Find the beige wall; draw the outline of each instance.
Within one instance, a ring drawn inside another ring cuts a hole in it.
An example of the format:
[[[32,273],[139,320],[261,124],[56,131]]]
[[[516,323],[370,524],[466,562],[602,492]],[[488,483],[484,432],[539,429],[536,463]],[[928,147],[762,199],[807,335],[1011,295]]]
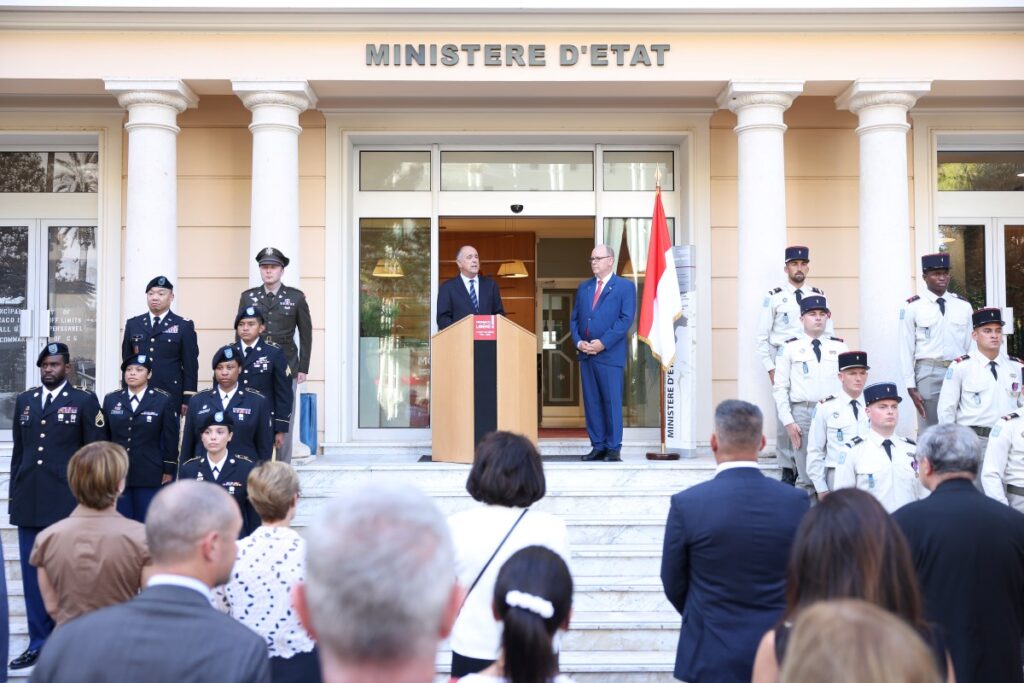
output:
[[[175,309],[182,315],[195,321],[200,345],[200,389],[211,385],[210,359],[216,348],[233,340],[232,325],[240,292],[248,287],[250,207],[251,195],[251,114],[235,96],[203,96],[197,108],[179,115],[178,158],[178,277]],[[323,399],[325,295],[324,291],[325,193],[325,125],[322,113],[311,110],[300,117],[299,186],[302,274],[300,288],[307,293],[314,325],[313,348],[309,379],[301,390],[318,393],[319,442],[323,442]],[[127,158],[121,166],[127,172]],[[123,147],[127,156],[127,138]]]
[[[832,97],[799,97],[786,115],[785,143],[788,243],[807,245],[811,251],[811,269],[808,281],[824,290],[831,306],[837,336],[843,337],[851,348],[858,348],[859,303],[858,284],[859,255],[858,222],[859,144],[856,132],[857,116],[836,109]],[[713,403],[736,395],[737,316],[736,291],[737,261],[737,157],[734,114],[723,110],[711,118],[711,211],[712,271]],[[764,283],[765,292],[785,282],[782,254],[765,256],[779,261],[779,281]],[[911,226],[915,223],[912,211],[913,177],[908,178],[908,199],[911,203]],[[912,157],[908,135],[908,161]],[[915,253],[911,229],[911,254]],[[758,316],[759,310],[742,313]],[[753,339],[747,345],[753,350]]]

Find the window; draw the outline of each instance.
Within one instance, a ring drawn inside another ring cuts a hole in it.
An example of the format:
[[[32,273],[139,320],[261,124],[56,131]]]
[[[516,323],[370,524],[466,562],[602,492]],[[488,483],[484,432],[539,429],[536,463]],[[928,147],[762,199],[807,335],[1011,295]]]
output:
[[[430,151],[361,151],[360,156],[360,191],[430,191]]]
[[[938,191],[1024,191],[1024,151],[938,151]]]
[[[6,151],[0,153],[0,193],[98,193],[98,169],[99,157],[98,152],[36,152]]]
[[[603,156],[603,189],[607,191],[655,191],[660,171],[660,187],[665,191],[674,191],[673,151],[604,151]]]
[[[488,151],[484,152],[456,151],[447,151],[441,153],[441,190],[446,191],[594,191],[594,156],[592,151]]]

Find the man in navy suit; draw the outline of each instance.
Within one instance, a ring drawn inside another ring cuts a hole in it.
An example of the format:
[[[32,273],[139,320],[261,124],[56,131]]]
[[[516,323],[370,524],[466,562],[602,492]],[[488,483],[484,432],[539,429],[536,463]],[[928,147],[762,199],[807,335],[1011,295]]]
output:
[[[715,478],[673,495],[666,527],[662,560],[661,576],[666,596],[683,618],[674,671],[675,678],[693,683],[748,683],[751,678],[754,658],[761,635],[775,626],[785,607],[785,574],[791,545],[800,522],[810,505],[806,491],[789,487],[760,473],[756,457],[765,445],[762,413],[757,406],[738,400],[726,400],[716,408],[711,447],[718,464]]]
[[[438,329],[442,330],[469,315],[505,315],[497,283],[489,278],[479,275],[480,262],[477,250],[468,244],[458,250],[455,259],[460,271],[459,275],[446,281],[440,286],[438,294],[436,318]]]
[[[181,414],[187,414],[188,400],[197,390],[199,352],[194,323],[169,310],[174,298],[173,283],[162,275],[152,279],[147,285],[146,293],[149,312],[127,320],[122,345],[122,359],[143,354],[152,358],[153,364],[150,385],[166,391]]]
[[[585,461],[599,460],[619,461],[622,438],[622,399],[627,346],[626,339],[634,319],[636,306],[636,289],[631,281],[614,275],[615,251],[606,245],[599,245],[593,249],[590,260],[595,277],[579,284],[570,321],[570,329],[578,354],[582,384],[586,427],[593,449],[581,458]]]

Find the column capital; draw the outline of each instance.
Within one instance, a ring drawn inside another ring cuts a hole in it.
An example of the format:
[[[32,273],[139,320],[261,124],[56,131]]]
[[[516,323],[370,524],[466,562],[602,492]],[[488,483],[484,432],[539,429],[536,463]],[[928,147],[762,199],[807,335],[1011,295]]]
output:
[[[167,107],[174,110],[176,115],[188,108],[195,108],[198,104],[199,98],[183,81],[171,79],[104,79],[105,91],[117,96],[119,105],[128,110],[137,105],[153,105]]]
[[[239,97],[247,108],[252,110],[256,107],[267,105],[274,105],[287,107],[295,109],[297,114],[316,106],[317,98],[307,81],[252,81],[232,80],[232,91]]]
[[[717,99],[718,108],[726,108],[736,113],[740,110],[750,106],[768,106],[778,108],[783,111],[789,108],[795,98],[803,92],[804,81],[731,81]]]
[[[897,81],[861,79],[852,83],[835,101],[837,108],[847,110],[857,115],[863,110],[870,107],[888,106],[902,108],[904,113],[914,106],[920,97],[931,91],[931,81],[924,80],[916,81],[907,80]]]

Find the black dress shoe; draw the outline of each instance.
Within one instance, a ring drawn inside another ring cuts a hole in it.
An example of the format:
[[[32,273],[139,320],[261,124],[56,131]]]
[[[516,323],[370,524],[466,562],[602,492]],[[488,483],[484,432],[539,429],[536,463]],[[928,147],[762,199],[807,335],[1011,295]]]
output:
[[[593,448],[588,454],[582,456],[580,460],[587,462],[593,461],[604,460],[605,458],[605,451],[602,449]]]
[[[606,450],[604,460],[608,462],[622,462],[621,456],[619,450]]]
[[[40,654],[40,650],[36,650],[26,649],[23,653],[14,659],[9,664],[9,669],[16,670],[30,667],[35,664]]]

